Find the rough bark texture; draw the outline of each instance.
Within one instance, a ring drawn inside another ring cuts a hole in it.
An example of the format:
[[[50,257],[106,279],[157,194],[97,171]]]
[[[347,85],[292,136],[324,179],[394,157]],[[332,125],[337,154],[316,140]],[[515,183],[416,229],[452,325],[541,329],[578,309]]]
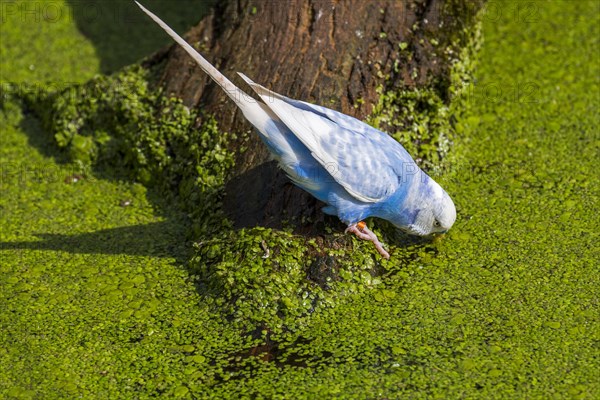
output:
[[[378,98],[376,88],[382,84],[387,88],[404,86],[410,88],[431,84],[431,80],[447,76],[449,65],[441,61],[427,37],[449,37],[462,29],[467,16],[457,20],[448,10],[471,14],[476,7],[471,7],[469,0],[339,0],[232,0],[217,4],[212,12],[184,37],[199,49],[205,57],[226,75],[250,92],[236,75],[236,71],[242,71],[257,82],[289,97],[317,103],[362,119],[370,113]],[[222,90],[209,79],[180,48],[173,46],[155,61],[166,58],[161,80],[168,93],[181,98],[190,107],[200,107],[216,116],[222,130],[238,133],[238,139],[231,145],[236,151],[236,168],[226,190],[225,209],[237,226],[279,226],[285,221],[296,221],[295,225],[313,229],[317,221],[322,220],[319,203],[306,193],[292,185],[269,158],[266,148]],[[406,43],[412,56],[403,58],[399,56],[401,42]],[[387,75],[393,76],[389,81],[382,78]]]

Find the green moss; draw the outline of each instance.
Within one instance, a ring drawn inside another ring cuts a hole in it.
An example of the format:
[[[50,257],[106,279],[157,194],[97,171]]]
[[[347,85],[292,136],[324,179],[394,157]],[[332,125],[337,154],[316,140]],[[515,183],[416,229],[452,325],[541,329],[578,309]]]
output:
[[[382,283],[374,274],[379,264],[372,248],[362,243],[353,243],[349,236],[335,235],[326,239],[329,243],[325,247],[322,240],[308,239],[280,231],[261,228],[248,230],[231,231],[197,244],[197,252],[191,263],[191,269],[196,277],[200,291],[222,307],[224,312],[234,320],[253,327],[260,326],[275,335],[290,330],[295,331],[303,327],[310,315],[320,308],[333,306],[346,296],[362,292],[366,289]]]
[[[435,61],[447,66],[448,70],[433,78],[424,87],[410,88],[404,87],[396,88],[393,75],[385,77],[384,83],[378,88],[379,100],[368,119],[368,123],[391,134],[396,140],[402,144],[415,159],[419,165],[431,174],[439,174],[448,165],[446,159],[456,134],[452,122],[451,104],[453,100],[462,94],[471,81],[481,41],[481,25],[475,17],[480,13],[475,5],[471,11],[474,20],[464,20],[466,27],[462,30],[457,30],[458,34],[428,39],[437,46],[443,49]],[[410,53],[406,53],[407,43],[399,43],[398,62],[412,57]],[[446,15],[463,15],[457,10],[448,10]],[[440,33],[448,33],[444,29]],[[447,3],[445,7],[452,7]]]
[[[193,217],[195,235],[220,228],[223,224],[219,215],[219,200],[228,170],[233,164],[233,155],[227,148],[228,133],[219,132],[215,119],[185,107],[180,100],[164,96],[162,91],[151,86],[151,71],[139,66],[131,66],[112,76],[98,76],[86,83],[75,85],[59,91],[38,91],[26,90],[19,93],[42,120],[45,128],[53,137],[58,147],[66,151],[70,160],[83,166],[110,167],[116,169],[116,174],[158,189]]]
[[[440,164],[441,160],[447,153],[449,149],[449,134],[450,128],[448,116],[448,105],[444,103],[435,89],[419,89],[384,92],[381,86],[379,100],[368,122],[377,128],[390,132],[393,137],[402,144],[423,169],[430,169]]]

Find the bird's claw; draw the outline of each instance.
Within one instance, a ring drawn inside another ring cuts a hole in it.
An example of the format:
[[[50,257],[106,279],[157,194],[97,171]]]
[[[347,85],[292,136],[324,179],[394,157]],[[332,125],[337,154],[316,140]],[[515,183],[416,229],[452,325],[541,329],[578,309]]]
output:
[[[382,243],[378,239],[376,235],[369,229],[363,221],[359,222],[360,223],[349,225],[345,232],[346,233],[353,233],[361,239],[371,241],[375,246],[380,255],[386,259],[389,259],[390,257],[389,253],[384,249]]]

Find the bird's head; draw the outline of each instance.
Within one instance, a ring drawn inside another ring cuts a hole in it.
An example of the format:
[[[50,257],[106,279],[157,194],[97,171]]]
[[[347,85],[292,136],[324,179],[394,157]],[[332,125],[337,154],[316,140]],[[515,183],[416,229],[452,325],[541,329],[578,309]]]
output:
[[[413,223],[408,226],[406,230],[412,234],[420,236],[426,236],[435,233],[443,233],[450,229],[456,220],[456,208],[450,196],[432,179],[428,179],[425,185],[427,189],[425,198],[421,199],[420,207],[415,214]]]

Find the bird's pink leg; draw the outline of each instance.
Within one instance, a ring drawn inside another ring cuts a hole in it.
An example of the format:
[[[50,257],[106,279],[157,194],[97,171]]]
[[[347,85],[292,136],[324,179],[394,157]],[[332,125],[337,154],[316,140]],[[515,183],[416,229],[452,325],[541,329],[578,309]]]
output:
[[[376,235],[366,226],[365,222],[361,221],[357,223],[349,225],[345,232],[346,233],[350,232],[354,234],[361,239],[371,241],[373,242],[378,252],[386,259],[390,258],[389,254],[383,247],[382,243],[378,239]]]

